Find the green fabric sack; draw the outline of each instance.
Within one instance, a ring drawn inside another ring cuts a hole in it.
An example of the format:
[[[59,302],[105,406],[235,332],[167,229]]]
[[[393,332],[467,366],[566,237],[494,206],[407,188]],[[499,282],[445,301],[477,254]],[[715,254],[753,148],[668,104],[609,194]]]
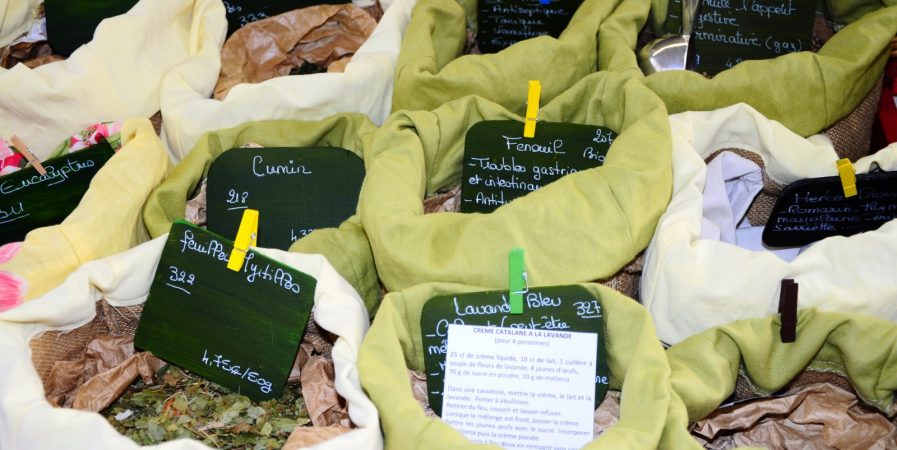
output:
[[[437,418],[426,417],[423,409],[413,395],[407,370],[424,371],[424,364],[420,325],[421,311],[426,301],[437,295],[486,290],[478,287],[434,283],[421,285],[387,295],[360,349],[358,366],[362,385],[380,411],[386,449],[406,450],[421,449],[498,449],[495,445],[474,444],[465,438],[455,429]],[[670,416],[683,423],[686,419],[682,405],[672,393],[669,381],[669,367],[647,311],[637,303],[605,286],[586,284],[582,286],[600,298],[605,319],[611,390],[622,390],[620,420],[584,448],[589,449],[604,449],[700,448],[684,427],[664,427]]]
[[[168,232],[173,221],[184,217],[186,204],[207,174],[211,163],[225,151],[252,142],[267,147],[280,147],[331,146],[344,148],[364,158],[367,144],[376,127],[365,115],[356,113],[344,113],[319,121],[296,121],[284,120],[252,122],[228,129],[206,133],[183,160],[175,167],[168,178],[152,192],[143,211],[144,219],[153,238]],[[343,222],[338,228],[319,229],[293,243],[289,250],[294,252],[323,254],[336,269],[361,295],[370,313],[375,311],[381,295],[370,246],[357,214]]]
[[[603,166],[571,174],[485,214],[438,213],[423,215],[424,196],[460,183],[465,136],[470,127],[481,120],[523,119],[500,105],[472,95],[447,103],[434,111],[397,112],[374,136],[366,161],[367,179],[362,189],[359,212],[372,247],[381,281],[390,292],[426,282],[467,283],[498,288],[508,286],[507,255],[513,247],[523,247],[526,252],[526,267],[531,285],[548,285],[587,282],[609,277],[635,258],[649,243],[656,225],[670,198],[672,181],[670,127],[662,102],[634,77],[602,71],[588,76],[552,101],[547,98],[538,116],[545,121],[603,125],[619,133],[611,146]]]
[[[672,373],[673,388],[688,410],[688,424],[702,419],[719,406],[734,390],[740,367],[744,369],[757,391],[771,394],[781,389],[804,370],[836,373],[849,379],[857,393],[864,401],[891,416],[897,413],[894,403],[894,392],[897,388],[897,324],[869,316],[834,312],[824,312],[810,308],[799,311],[796,341],[792,343],[782,343],[779,336],[781,321],[777,315],[764,318],[743,320],[699,333],[669,348],[667,352]],[[687,427],[684,422],[677,425]]]
[[[461,56],[467,40],[467,24],[477,21],[477,0],[426,0],[417,3],[402,43],[396,73],[392,110],[432,110],[446,102],[467,95],[480,95],[516,112],[523,112],[529,80],[542,80],[543,98],[553,98],[585,76],[597,70],[598,31],[602,21],[610,15],[621,0],[584,0],[559,38],[541,36],[520,42],[494,54]]]
[[[668,71],[655,73],[643,78],[645,83],[663,99],[670,114],[695,110],[713,110],[743,102],[749,104],[766,116],[782,123],[797,134],[809,136],[829,127],[855,109],[880,79],[888,57],[889,42],[897,33],[897,0],[828,0],[825,5],[829,19],[838,24],[849,24],[836,34],[816,53],[806,51],[788,54],[769,60],[746,61],[720,73],[711,79],[690,71]],[[667,0],[626,0],[602,25],[599,46],[599,66],[608,70],[641,74],[635,54],[637,36],[649,17],[653,30],[662,30],[667,13]]]

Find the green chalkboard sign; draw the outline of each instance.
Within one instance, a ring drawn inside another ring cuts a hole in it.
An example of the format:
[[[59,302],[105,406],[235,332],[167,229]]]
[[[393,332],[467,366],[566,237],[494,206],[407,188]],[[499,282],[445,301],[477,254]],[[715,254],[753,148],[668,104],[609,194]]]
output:
[[[248,254],[240,272],[228,270],[227,263],[234,242],[179,220],[173,224],[159,263],[134,340],[135,346],[152,352],[157,356],[255,400],[264,400],[279,397],[293,364],[313,306],[316,280],[310,276],[253,251]]]
[[[421,315],[422,346],[427,378],[428,400],[430,407],[441,416],[445,372],[444,372],[449,324],[491,326],[506,328],[588,332],[598,333],[597,366],[595,384],[595,406],[602,401],[608,388],[609,372],[606,347],[604,318],[600,299],[581,286],[556,286],[530,289],[524,296],[524,313],[519,315],[511,315],[507,291],[495,291],[437,296],[426,302]]]
[[[812,32],[818,2],[814,0],[703,0],[694,21],[688,67],[692,70],[710,75],[714,75],[735,65],[742,61],[774,58],[791,52],[810,51]],[[681,0],[671,0],[669,4],[666,32],[678,34],[681,24]]]
[[[460,211],[488,213],[513,200],[558,179],[566,174],[601,166],[610,147],[617,134],[606,127],[565,123],[538,122],[535,138],[523,138],[523,122],[507,121],[483,121],[472,126],[467,133],[463,161]]]
[[[364,163],[358,156],[346,149],[333,147],[311,147],[307,148],[238,148],[223,152],[211,165],[208,173],[207,196],[207,225],[209,230],[227,236],[235,236],[245,208],[258,209],[260,218],[258,242],[261,247],[287,249],[295,241],[320,228],[336,227],[355,213],[364,175]]]
[[[856,175],[857,196],[844,198],[840,177],[834,176],[799,180],[787,186],[777,200],[763,232],[762,239],[765,244],[774,247],[799,247],[833,236],[849,236],[876,229],[897,217],[897,172],[881,172]]]
[[[545,35],[557,38],[562,33],[581,4],[583,0],[478,0],[478,7],[476,40],[481,53],[495,53],[520,41]]]
[[[250,23],[287,12],[293,10],[321,4],[337,4],[348,3],[350,0],[269,0],[265,1],[253,0],[224,0],[224,4],[228,22],[228,36],[238,29]]]
[[[67,57],[79,47],[92,40],[95,30],[102,20],[126,13],[136,4],[138,0],[44,0],[44,6],[45,10],[48,42],[55,53]]]
[[[0,244],[23,240],[28,232],[37,228],[59,224],[75,209],[88,189],[94,176],[115,153],[111,146],[103,141],[94,146],[48,160],[42,164],[46,171],[47,175],[40,175],[35,168],[30,166],[13,173],[0,177]]]

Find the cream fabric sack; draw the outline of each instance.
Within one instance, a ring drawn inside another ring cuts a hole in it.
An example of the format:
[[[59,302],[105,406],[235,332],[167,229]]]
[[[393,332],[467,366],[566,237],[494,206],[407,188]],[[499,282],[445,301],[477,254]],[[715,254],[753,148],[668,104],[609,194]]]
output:
[[[18,135],[29,145],[38,158],[45,159],[58,142],[58,138],[95,123],[132,117],[148,118],[160,110],[160,95],[163,77],[187,80],[199,86],[208,85],[209,94],[216,80],[220,59],[219,51],[227,28],[223,4],[218,0],[141,0],[126,14],[106,19],[97,27],[93,40],[75,51],[68,59],[32,69],[20,64],[8,70],[0,69],[0,136]]]
[[[64,283],[41,298],[0,315],[0,395],[0,449],[69,449],[114,450],[140,448],[136,443],[121,435],[101,415],[77,410],[53,407],[46,401],[43,386],[32,362],[29,341],[46,331],[69,330],[90,322],[95,317],[95,302],[104,299],[113,307],[135,306],[145,301],[168,234],[166,234],[123,253],[86,263],[70,276]],[[350,419],[358,427],[347,433],[316,445],[314,449],[381,449],[382,445],[378,412],[361,388],[357,367],[358,350],[369,325],[369,316],[358,294],[333,268],[324,257],[257,248],[259,252],[308,274],[317,279],[314,316],[320,326],[338,336],[333,348],[336,390],[347,401]],[[182,439],[151,447],[168,450],[209,449],[198,442]]]
[[[38,10],[42,2],[41,0],[0,0],[0,47],[8,45],[20,35],[26,32],[30,28],[32,23],[37,16]]]
[[[743,241],[745,230],[736,230],[738,244],[728,243],[724,227],[717,231],[718,220],[711,220],[719,196],[711,198],[712,183],[720,178],[717,158],[710,162],[710,171],[704,160],[721,149],[736,148],[757,154],[762,158],[768,179],[777,184],[787,184],[804,178],[837,176],[836,162],[838,158],[829,140],[821,134],[804,139],[776,122],[768,119],[746,104],[737,105],[709,112],[687,112],[670,116],[673,139],[673,196],[647,251],[640,289],[642,302],[651,312],[660,338],[670,345],[706,329],[747,318],[763,317],[777,312],[781,279],[793,279],[799,284],[798,307],[868,314],[897,322],[897,283],[894,276],[893,261],[897,251],[897,220],[892,220],[876,230],[849,237],[829,237],[801,249],[794,249],[779,255]],[[746,175],[722,189],[722,197],[732,197],[731,208],[742,213],[748,208],[742,199],[750,193],[751,176],[743,170],[750,161],[734,158],[723,164],[723,176]],[[885,171],[897,170],[897,143],[853,163],[857,174],[866,173],[876,166]]]
[[[281,119],[320,120],[336,113],[355,112],[366,114],[377,126],[381,125],[390,112],[396,64],[403,36],[416,0],[380,0],[384,15],[371,35],[353,56],[343,73],[325,73],[277,77],[260,83],[244,83],[233,87],[223,101],[209,98],[219,74],[219,66],[206,65],[186,79],[174,73],[163,81],[162,106],[165,136],[175,161],[181,160],[205,132],[227,128],[253,121]]]

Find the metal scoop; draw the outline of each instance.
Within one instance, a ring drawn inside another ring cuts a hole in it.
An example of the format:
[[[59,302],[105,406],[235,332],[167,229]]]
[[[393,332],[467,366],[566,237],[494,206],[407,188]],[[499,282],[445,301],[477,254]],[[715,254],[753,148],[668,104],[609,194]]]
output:
[[[687,62],[689,43],[693,28],[693,21],[702,0],[682,0],[682,34],[663,37],[656,39],[643,47],[639,53],[638,58],[640,67],[646,75],[656,72],[670,70],[685,70]]]

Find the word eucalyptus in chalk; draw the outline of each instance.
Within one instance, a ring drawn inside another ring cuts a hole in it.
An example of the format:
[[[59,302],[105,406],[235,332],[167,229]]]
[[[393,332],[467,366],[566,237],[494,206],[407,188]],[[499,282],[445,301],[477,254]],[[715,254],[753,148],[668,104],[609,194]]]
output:
[[[497,327],[494,338],[512,341],[516,339],[526,340],[529,331],[558,332],[572,331],[598,333],[597,366],[595,381],[595,406],[602,402],[607,390],[610,376],[607,361],[604,318],[600,299],[581,286],[556,286],[533,288],[523,295],[524,307],[523,314],[511,316],[507,291],[496,291],[442,295],[432,298],[424,305],[421,316],[422,346],[426,372],[429,406],[439,415],[442,410],[446,349],[449,324]],[[516,365],[521,362],[510,360],[491,362]]]
[[[876,229],[897,217],[897,172],[880,172],[856,175],[857,195],[845,199],[839,176],[799,180],[787,186],[777,200],[763,233],[762,239],[766,245],[774,247],[792,247],[803,246],[831,236],[849,236]]]
[[[236,0],[224,0],[223,2],[225,7],[228,24],[228,35],[250,23],[287,12],[293,10],[321,4],[337,4],[348,3],[348,0]]]
[[[559,37],[582,2],[582,0],[555,0],[543,2],[539,0],[478,0],[478,6],[476,42],[480,51],[484,53],[494,53],[523,40],[545,35]]]
[[[258,242],[259,246],[286,249],[295,241],[320,228],[336,227],[355,213],[364,173],[364,162],[355,154],[345,149],[332,147],[310,147],[306,148],[241,148],[228,150],[213,161],[208,172],[207,195],[207,225],[210,230],[226,236],[236,236],[244,209],[257,209],[260,215]]]
[[[313,305],[316,280],[308,275],[251,250],[247,253],[242,269],[237,272],[227,269],[227,261],[233,247],[233,241],[182,221],[173,224],[159,262],[134,340],[135,346],[153,352],[156,356],[255,400],[264,400],[279,397],[290,372]]]
[[[59,224],[75,209],[88,189],[94,176],[115,153],[112,148],[105,140],[88,148],[54,158],[43,163],[47,175],[40,175],[34,167],[27,167],[7,175],[0,177],[0,244],[23,240],[29,231],[37,228]]]
[[[47,39],[54,53],[67,57],[79,47],[91,41],[98,25],[104,19],[124,14],[130,10],[137,2],[137,0],[44,0],[44,7],[46,19]]]
[[[481,121],[469,129],[466,138],[462,172],[460,212],[492,212],[500,206],[550,183],[565,175],[600,166],[604,163],[607,152],[617,135],[614,131],[604,127],[566,123],[539,122],[535,138],[523,138],[523,122],[509,121]]]
[[[694,20],[694,30],[691,37],[689,69],[709,75],[714,75],[743,61],[773,58],[793,52],[810,51],[817,2],[813,0],[704,0]],[[677,33],[681,23],[681,0],[670,0],[666,25],[668,33]]]

